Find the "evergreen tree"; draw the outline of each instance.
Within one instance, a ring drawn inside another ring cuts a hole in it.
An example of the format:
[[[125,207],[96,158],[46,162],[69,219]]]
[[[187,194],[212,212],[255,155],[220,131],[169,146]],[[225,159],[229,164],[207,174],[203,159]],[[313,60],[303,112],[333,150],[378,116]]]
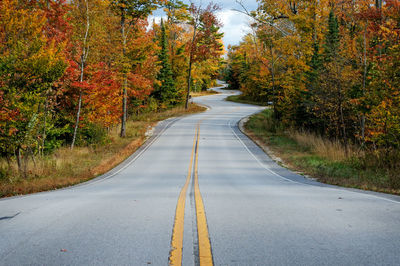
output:
[[[153,97],[169,106],[178,104],[178,94],[173,77],[173,73],[171,67],[169,57],[168,43],[165,26],[163,20],[161,20],[161,29],[160,44],[161,50],[158,56],[160,66],[161,66],[160,72],[157,76],[157,80],[161,82],[161,85],[157,86],[153,93]]]
[[[322,61],[320,53],[320,50],[318,42],[313,43],[313,54],[311,59],[308,64],[310,68],[310,69],[307,73],[307,80],[309,84],[311,87],[315,87],[315,83],[319,80],[318,79],[322,65]]]
[[[316,39],[313,45],[313,53],[311,58],[307,64],[310,68],[306,73],[306,86],[307,90],[303,91],[301,96],[302,102],[301,102],[297,111],[297,124],[299,127],[303,127],[307,128],[312,127],[317,129],[320,122],[313,114],[313,110],[315,107],[314,97],[318,92],[320,85],[320,77],[323,64],[320,52],[320,48],[319,44]]]
[[[339,26],[337,18],[333,11],[334,10],[331,10],[329,15],[328,26],[328,31],[325,38],[324,51],[324,58],[326,62],[332,61],[333,59],[337,58],[338,54],[339,47],[340,41],[339,30]]]

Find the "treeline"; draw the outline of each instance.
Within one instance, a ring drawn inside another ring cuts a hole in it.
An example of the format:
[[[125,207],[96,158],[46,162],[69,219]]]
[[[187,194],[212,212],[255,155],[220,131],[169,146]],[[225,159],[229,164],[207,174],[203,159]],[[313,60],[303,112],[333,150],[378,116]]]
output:
[[[257,11],[250,12],[243,7],[243,12],[254,18],[252,26],[253,33],[246,36],[239,45],[229,48],[228,66],[225,72],[226,78],[232,88],[241,89],[244,96],[265,103],[273,103],[274,116],[283,126],[306,130],[334,139],[340,139],[345,146],[357,144],[364,150],[370,151],[379,158],[383,158],[388,167],[398,167],[398,159],[388,160],[389,157],[399,158],[400,138],[400,1],[396,0],[317,0],[280,1],[268,0],[261,0]]]
[[[219,8],[213,4],[206,7],[188,6],[177,0],[11,0],[1,0],[0,5],[0,155],[9,161],[16,160],[21,171],[29,158],[48,153],[64,145],[87,145],[106,141],[109,128],[121,126],[121,137],[125,136],[127,119],[143,112],[155,112],[185,103],[191,88],[200,89],[209,87],[217,75],[223,51],[219,23],[214,13]],[[148,17],[158,8],[165,8],[166,19],[160,23],[148,23]]]

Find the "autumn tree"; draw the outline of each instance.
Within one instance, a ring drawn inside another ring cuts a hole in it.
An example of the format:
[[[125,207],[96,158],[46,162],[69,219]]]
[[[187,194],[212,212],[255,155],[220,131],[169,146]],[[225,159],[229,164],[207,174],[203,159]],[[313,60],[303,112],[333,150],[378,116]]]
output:
[[[127,89],[128,83],[128,73],[130,72],[130,68],[129,63],[126,58],[127,45],[128,39],[137,22],[142,19],[146,18],[157,6],[160,1],[156,0],[112,0],[111,5],[115,13],[120,19],[121,44],[122,44],[121,64],[122,82],[122,108],[121,127],[121,131],[120,136],[125,138],[126,134],[127,107],[128,93]]]
[[[72,29],[67,17],[67,13],[70,11],[68,3],[64,0],[39,0],[35,1],[20,1],[21,8],[34,11],[40,10],[45,18],[45,23],[43,29],[43,33],[46,38],[47,45],[57,47],[59,53],[63,55],[66,65],[67,65],[70,58],[70,54]],[[41,127],[41,135],[37,152],[42,155],[46,152],[50,151],[59,146],[60,141],[55,139],[58,137],[60,130],[56,129],[57,119],[56,109],[58,104],[57,100],[63,93],[63,82],[60,81],[67,79],[66,73],[65,71],[62,78],[48,87],[44,93],[45,97],[44,103],[42,107],[40,119]]]
[[[370,88],[367,94],[368,101],[372,107],[370,113],[367,114],[366,131],[366,138],[376,146],[385,148],[384,153],[388,150],[395,149],[400,146],[400,137],[399,116],[400,104],[399,93],[400,84],[399,71],[400,67],[399,63],[400,55],[400,31],[399,27],[400,23],[400,1],[393,0],[384,2],[380,1],[376,1],[376,7],[370,10],[372,16],[369,31],[372,36],[370,45],[371,53],[370,61],[372,59]]]
[[[166,2],[164,6],[164,10],[167,16],[166,27],[169,33],[168,36],[170,49],[171,59],[170,57],[172,68],[173,68],[176,55],[179,51],[179,47],[182,47],[182,43],[179,43],[179,39],[183,40],[183,36],[184,30],[183,32],[182,24],[187,21],[188,17],[188,6],[179,0],[171,0]]]
[[[74,2],[76,10],[75,18],[77,18],[74,32],[79,36],[76,43],[80,51],[78,57],[78,64],[80,73],[78,82],[75,83],[75,86],[78,87],[79,92],[78,105],[74,130],[71,146],[71,149],[73,149],[75,144],[80,118],[82,105],[82,101],[83,91],[87,86],[87,82],[84,82],[84,77],[86,64],[89,54],[89,34],[91,22],[89,4],[89,0],[79,0]]]
[[[154,87],[157,82],[156,80],[159,69],[157,52],[158,52],[157,42],[153,42],[156,37],[154,30],[148,30],[148,22],[145,20],[139,20],[136,24],[135,31],[135,35],[128,39],[126,54],[127,63],[129,63],[130,71],[127,76],[127,80],[128,90],[127,94],[131,104],[130,108],[128,109],[132,114],[136,114],[140,112],[140,110],[146,107],[148,103],[149,97],[154,90]]]
[[[121,115],[121,111],[120,104],[121,106],[120,89],[120,84],[118,80],[117,73],[105,63],[103,62],[93,65],[89,71],[92,72],[89,82],[91,85],[86,88],[84,101],[87,111],[87,121],[100,125],[105,128],[109,129],[117,124]]]
[[[53,42],[49,42],[43,33],[46,21],[41,10],[28,9],[25,1],[7,0],[0,3],[0,54],[0,80],[2,101],[6,104],[2,112],[11,116],[1,121],[2,125],[2,143],[6,143],[3,152],[15,151],[19,169],[26,176],[27,171],[26,167],[28,155],[33,153],[40,135],[39,130],[39,123],[48,90],[63,74],[66,66],[63,55],[58,47]],[[20,160],[25,153],[24,162]]]
[[[188,6],[179,0],[173,0],[165,2],[164,11],[167,15],[167,19],[165,22],[165,26],[168,39],[169,49],[169,54],[172,73],[178,95],[178,101],[181,102],[187,97],[185,92],[187,88],[186,81],[187,83],[187,57],[185,51],[189,34],[185,25],[188,19]]]
[[[384,158],[398,143],[399,135],[397,114],[399,109],[397,78],[394,72],[398,72],[399,14],[400,3],[396,0],[386,1],[367,0],[355,1],[350,0],[338,1],[324,0],[284,1],[260,0],[257,11],[247,11],[242,1],[237,1],[242,7],[241,12],[250,16],[253,20],[252,26],[253,34],[244,37],[240,45],[231,48],[228,57],[228,67],[230,81],[242,90],[244,96],[260,100],[259,95],[268,90],[274,91],[273,96],[275,118],[284,125],[313,131],[331,138],[338,138],[345,144],[359,142],[364,149],[375,149],[374,154],[382,154],[378,151],[383,148]]]
[[[193,63],[203,61],[213,57],[220,57],[222,50],[222,46],[221,39],[223,35],[219,31],[221,25],[216,16],[215,13],[220,8],[214,4],[209,4],[205,9],[200,6],[197,6],[192,3],[189,9],[189,24],[192,28],[192,36],[187,47],[189,55],[188,66],[187,86],[186,105],[186,109],[188,108],[192,78],[192,71]]]
[[[189,46],[193,31],[186,24],[189,12],[187,7],[181,0],[122,0],[118,1],[86,0],[6,0],[0,2],[0,155],[6,158],[12,165],[12,157],[15,156],[21,174],[27,176],[28,157],[35,162],[37,154],[43,156],[64,145],[89,145],[105,138],[109,129],[121,123],[121,136],[125,136],[127,115],[135,116],[145,111],[154,111],[164,106],[169,107],[184,101],[187,79]],[[196,86],[209,86],[216,75],[221,53],[219,47],[222,41],[217,37],[217,22],[202,12],[193,50],[193,64],[196,72],[191,79]],[[149,26],[147,20],[149,14],[156,8],[161,6],[165,8],[168,18],[159,30],[158,25]],[[163,92],[159,102],[155,103],[151,96],[155,87]],[[209,56],[206,52],[207,48],[212,52]]]

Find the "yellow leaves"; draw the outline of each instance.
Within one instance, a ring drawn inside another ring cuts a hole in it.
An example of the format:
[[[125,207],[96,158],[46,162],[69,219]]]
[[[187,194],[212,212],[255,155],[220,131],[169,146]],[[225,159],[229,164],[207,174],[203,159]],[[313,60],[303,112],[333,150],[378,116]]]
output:
[[[45,37],[43,33],[43,29],[46,19],[42,11],[33,8],[29,10],[29,9],[20,8],[17,0],[3,0],[0,5],[0,38],[5,41],[0,43],[0,47],[3,53],[4,52],[14,53],[21,49],[21,44],[25,46],[34,46],[33,40],[38,38],[41,42],[45,42]]]
[[[197,84],[198,89],[200,89],[199,85],[203,84],[204,80],[209,80],[211,75],[212,76],[216,76],[219,70],[219,60],[213,59],[209,59],[207,60],[195,63],[193,66],[192,74],[193,82],[195,89]]]
[[[277,103],[275,108],[283,122],[298,124],[302,126],[317,126],[331,136],[354,139],[361,138],[363,124],[362,120],[366,116],[366,139],[379,145],[392,145],[398,147],[400,143],[400,94],[398,74],[400,58],[400,31],[399,26],[400,4],[398,0],[383,1],[382,10],[375,9],[375,0],[343,1],[319,0],[299,1],[288,1],[260,0],[258,18],[268,22],[256,26],[256,34],[246,36],[238,47],[231,49],[229,54],[230,74],[242,88],[244,94],[256,98],[263,92],[274,92],[269,96]],[[339,23],[327,23],[331,9],[339,19]],[[334,56],[327,56],[329,42],[334,43],[332,49]],[[291,10],[296,3],[296,13]],[[339,34],[335,33],[338,28]]]
[[[367,128],[367,132],[369,136],[371,141],[378,142],[378,144],[381,142],[388,141],[389,135],[393,135],[400,134],[400,118],[398,114],[400,110],[399,111],[399,106],[395,104],[391,99],[384,100],[369,113],[367,117],[369,119],[370,123]]]
[[[49,71],[57,64],[64,60],[64,54],[59,51],[64,49],[64,45],[56,46],[54,41],[50,43],[45,34],[45,30],[46,17],[43,11],[38,9],[33,6],[21,6],[20,2],[16,0],[6,0],[1,2],[0,7],[0,31],[1,39],[5,41],[0,43],[1,56],[11,56],[15,59],[14,67],[31,74],[35,77]]]

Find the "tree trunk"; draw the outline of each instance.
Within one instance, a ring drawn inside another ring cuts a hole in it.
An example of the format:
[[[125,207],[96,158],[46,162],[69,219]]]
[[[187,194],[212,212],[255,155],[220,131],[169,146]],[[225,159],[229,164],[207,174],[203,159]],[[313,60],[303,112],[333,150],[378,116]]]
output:
[[[368,66],[367,63],[367,42],[366,37],[367,27],[367,23],[365,26],[363,38],[364,38],[363,57],[363,95],[367,94],[366,93],[366,83]],[[365,145],[365,127],[366,115],[364,111],[363,112],[361,120],[361,131],[362,143],[362,147],[366,146]]]
[[[84,76],[84,72],[85,64],[88,54],[87,43],[88,35],[90,27],[89,12],[88,0],[85,1],[86,5],[86,25],[85,34],[83,42],[83,50],[81,55],[80,74],[80,82],[83,82]],[[79,125],[81,111],[82,105],[82,100],[83,94],[82,89],[80,89],[79,94],[78,107],[75,126],[74,130],[73,139],[71,145],[71,149],[73,149],[76,141],[76,138]]]
[[[21,156],[21,152],[20,147],[18,147],[15,152],[17,163],[18,169],[18,171],[21,175],[22,171],[22,167]]]
[[[361,131],[362,143],[361,147],[364,148],[365,146],[365,128],[366,120],[366,116],[363,112],[361,119]]]
[[[73,149],[76,141],[76,138],[79,125],[80,117],[82,102],[82,92],[80,89],[78,104],[78,108],[76,118],[76,122],[75,124],[73,137],[71,145],[71,149]]]
[[[379,13],[378,25],[380,26],[382,23],[382,0],[376,0],[375,6]],[[381,39],[378,39],[378,50],[379,56],[382,56],[382,52],[383,53],[381,45],[382,41]]]
[[[279,118],[277,107],[278,92],[276,91],[275,80],[275,65],[273,51],[273,46],[272,41],[269,47],[270,48],[271,64],[271,70],[270,68],[271,74],[272,89],[273,99],[273,104],[274,116],[276,119],[280,119]]]
[[[32,160],[35,168],[36,168],[36,162],[34,153],[32,149],[33,148],[29,148],[29,150],[31,157]]]
[[[7,153],[5,156],[7,161],[8,169],[12,168],[11,167],[11,159],[9,154]]]
[[[47,116],[48,104],[48,94],[46,94],[46,97],[44,109],[44,117],[43,124],[42,141],[42,147],[41,152],[39,149],[39,151],[43,157],[44,152],[45,142],[46,136],[47,138],[46,133]]]
[[[348,144],[347,143],[347,138],[346,127],[344,119],[343,105],[341,103],[340,106],[340,115],[341,123],[343,138],[346,149],[347,149]]]
[[[376,0],[376,4],[375,4],[377,9],[381,9],[382,7],[382,0]]]
[[[318,40],[317,39],[316,24],[317,26],[317,2],[318,1],[314,0],[313,7],[313,27],[312,25],[313,31],[313,43],[316,44]]]
[[[195,24],[193,32],[193,36],[191,45],[189,63],[188,77],[187,84],[187,92],[185,108],[187,110],[189,107],[189,103],[191,87],[191,79],[193,59],[193,55],[194,43],[196,39],[197,30],[197,26]]]
[[[188,85],[187,88],[187,93],[185,107],[186,111],[189,107],[189,103],[191,87],[192,69],[192,56],[190,56],[189,65],[188,75],[187,84]]]
[[[123,99],[122,112],[123,110],[121,121],[121,131],[120,136],[122,137],[126,137],[126,129],[127,111],[127,79],[126,74],[124,74],[124,78],[123,93]]]
[[[124,66],[123,80],[122,97],[122,109],[121,124],[121,128],[120,137],[126,137],[126,128],[127,108],[127,74],[125,69],[125,65]],[[125,28],[126,24],[125,17],[125,11],[122,7],[121,10],[121,23],[120,21],[122,39],[123,43],[123,64],[125,64],[125,60],[126,50],[126,37],[127,39]]]
[[[28,174],[28,162],[29,158],[28,154],[24,154],[23,159],[23,174],[24,178],[27,178]]]
[[[339,85],[338,92],[339,110],[340,125],[342,137],[343,137],[343,141],[345,148],[346,158],[348,155],[348,144],[346,128],[344,116],[343,106],[344,100],[342,89],[341,85]],[[336,136],[340,136],[339,134]]]

